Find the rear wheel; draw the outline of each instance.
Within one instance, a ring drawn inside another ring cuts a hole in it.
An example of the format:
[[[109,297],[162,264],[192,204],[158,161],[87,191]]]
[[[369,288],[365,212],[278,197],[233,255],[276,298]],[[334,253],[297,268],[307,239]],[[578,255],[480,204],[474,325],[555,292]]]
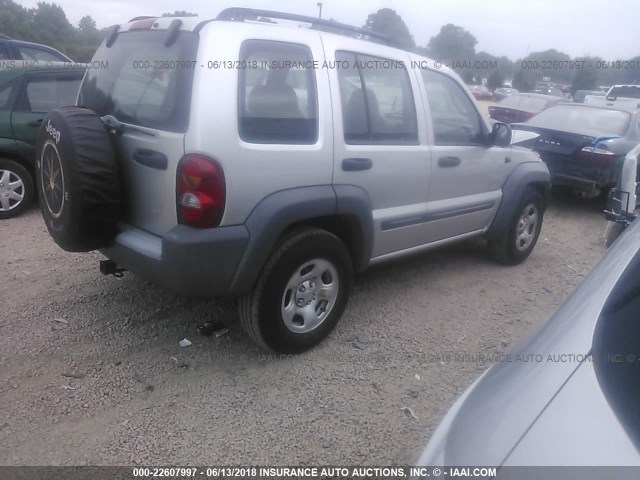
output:
[[[261,347],[281,353],[296,353],[304,351],[320,343],[333,329],[342,315],[351,290],[353,271],[349,253],[341,240],[330,233],[320,229],[309,229],[294,233],[283,240],[267,262],[252,292],[241,298],[239,312],[242,325],[247,334]]]
[[[536,189],[529,187],[525,191],[519,206],[504,232],[497,238],[489,240],[489,249],[492,256],[498,261],[506,265],[515,265],[521,263],[531,254],[538,240],[542,225],[544,214],[544,201],[542,195]]]
[[[22,165],[12,160],[4,159],[0,159],[0,219],[6,219],[16,217],[26,210],[32,204],[34,193],[34,184],[32,176]]]

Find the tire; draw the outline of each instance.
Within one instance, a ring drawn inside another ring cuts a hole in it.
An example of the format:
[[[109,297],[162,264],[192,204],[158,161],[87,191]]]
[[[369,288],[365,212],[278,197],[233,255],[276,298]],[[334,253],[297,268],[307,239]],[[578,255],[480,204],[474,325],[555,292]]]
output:
[[[115,236],[117,222],[121,216],[121,185],[114,147],[106,127],[98,116],[90,110],[77,107],[65,107],[49,112],[38,133],[36,164],[36,182],[42,215],[51,236],[62,249],[72,252],[85,252],[108,246]]]
[[[353,268],[350,255],[342,240],[326,231],[315,228],[295,232],[285,238],[276,248],[263,269],[253,290],[240,299],[239,316],[244,330],[259,347],[279,353],[290,354],[306,351],[321,342],[333,329],[342,315],[347,303],[353,280]],[[331,286],[326,291],[326,297],[319,292],[322,285]]]
[[[24,167],[15,161],[7,159],[0,159],[0,219],[6,219],[15,217],[21,214],[32,204],[34,196],[34,184],[32,176]]]
[[[544,217],[545,205],[544,199],[538,190],[528,187],[525,191],[519,204],[505,231],[497,238],[489,240],[489,250],[493,258],[504,265],[518,265],[528,258],[535,246],[539,237]],[[536,222],[532,220],[534,214]]]

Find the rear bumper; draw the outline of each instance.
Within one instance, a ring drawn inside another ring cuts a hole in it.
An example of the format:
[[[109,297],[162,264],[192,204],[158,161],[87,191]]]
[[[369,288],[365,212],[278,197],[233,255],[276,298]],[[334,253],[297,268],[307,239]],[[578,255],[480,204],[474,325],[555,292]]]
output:
[[[569,186],[582,189],[591,190],[598,188],[604,188],[613,187],[617,185],[620,172],[620,167],[617,165],[607,166],[585,165],[581,163],[572,162],[564,165],[560,165],[549,162],[548,164],[551,175],[552,184],[558,186]]]
[[[210,229],[197,229],[180,225],[175,227],[162,237],[150,233],[125,224],[111,247],[101,250],[103,254],[123,268],[150,282],[159,283],[177,294],[194,297],[220,297],[227,293],[249,240],[249,232],[243,225]]]

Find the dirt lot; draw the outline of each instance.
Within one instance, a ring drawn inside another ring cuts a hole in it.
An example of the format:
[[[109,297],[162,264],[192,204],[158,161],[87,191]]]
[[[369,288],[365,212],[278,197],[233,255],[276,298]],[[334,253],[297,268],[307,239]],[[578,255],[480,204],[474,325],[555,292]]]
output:
[[[540,324],[579,282],[604,251],[602,236],[606,225],[598,205],[556,196],[548,213],[538,246],[527,263],[513,268],[500,267],[487,258],[480,242],[471,242],[374,269],[359,277],[347,312],[332,335],[321,346],[302,356],[281,359],[270,357],[253,347],[235,324],[235,305],[232,300],[203,302],[180,299],[129,274],[121,279],[102,277],[98,271],[99,254],[69,254],[59,250],[48,236],[38,210],[0,224],[0,257],[3,268],[0,301],[0,464],[338,464],[343,465],[412,463],[448,407],[487,365],[473,362],[443,362],[429,355],[460,352],[496,354],[536,324]],[[230,325],[230,332],[218,338],[200,336],[197,326],[213,319]],[[177,342],[187,337],[194,345],[182,349]],[[361,342],[358,349],[351,340],[357,335]],[[417,418],[403,411],[409,406]]]

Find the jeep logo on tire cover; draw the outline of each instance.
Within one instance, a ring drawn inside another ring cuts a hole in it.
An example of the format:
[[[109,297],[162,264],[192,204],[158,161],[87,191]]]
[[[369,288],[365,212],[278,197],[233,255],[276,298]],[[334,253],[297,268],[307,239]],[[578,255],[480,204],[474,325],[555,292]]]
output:
[[[55,128],[56,127],[51,126],[49,119],[47,122],[46,131],[55,139],[56,143],[57,145],[61,139],[61,135],[60,131]]]

